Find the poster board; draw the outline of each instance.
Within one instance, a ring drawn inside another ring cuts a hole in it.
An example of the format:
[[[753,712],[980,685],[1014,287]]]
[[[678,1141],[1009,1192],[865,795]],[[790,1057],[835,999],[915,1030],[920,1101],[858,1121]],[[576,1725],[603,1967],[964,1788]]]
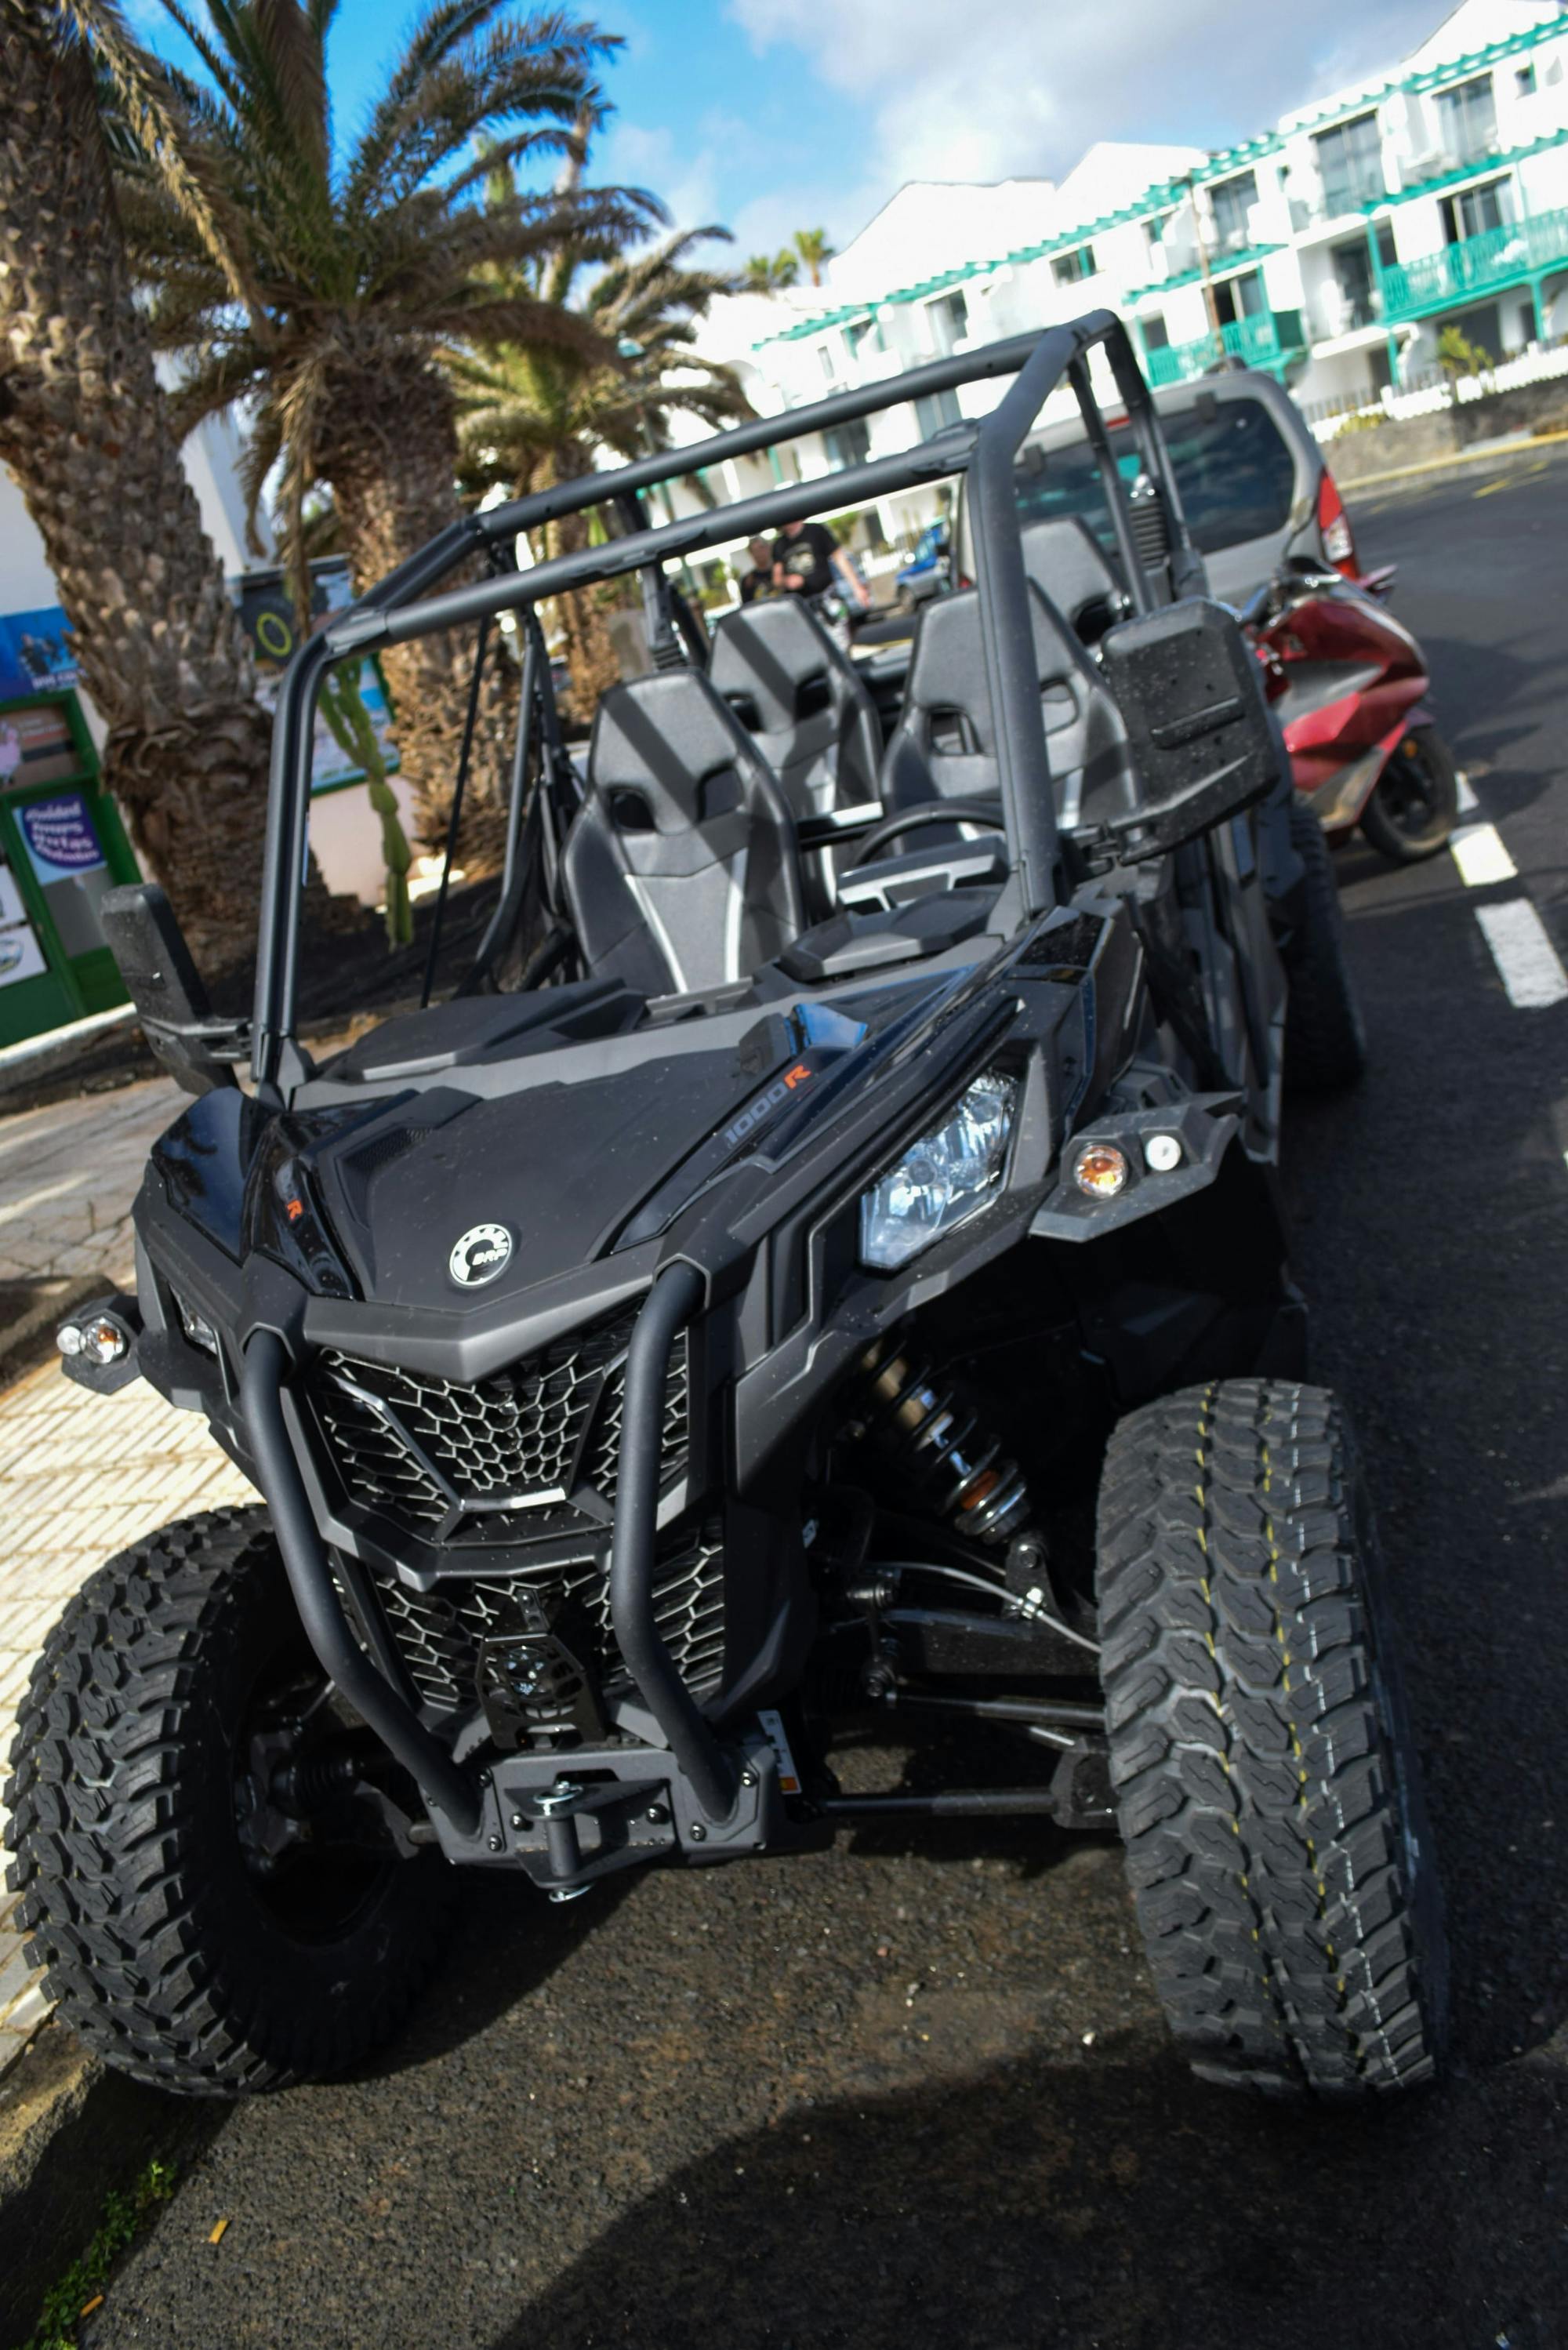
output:
[[[300,641],[294,613],[279,571],[248,573],[239,583],[239,614],[256,659],[259,699],[270,713],[275,709],[283,671]],[[313,792],[318,794],[364,780],[364,771],[343,753],[317,706],[313,743]],[[354,600],[348,562],[338,556],[312,565],[311,633]],[[377,664],[368,657],[360,664],[359,691],[389,771],[395,771],[399,763],[389,705]]]

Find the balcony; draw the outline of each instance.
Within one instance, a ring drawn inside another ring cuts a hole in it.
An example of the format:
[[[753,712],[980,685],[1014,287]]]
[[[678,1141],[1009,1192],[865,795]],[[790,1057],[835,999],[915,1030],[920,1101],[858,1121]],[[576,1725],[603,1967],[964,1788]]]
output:
[[[1447,246],[1443,251],[1383,270],[1384,316],[1387,324],[1405,322],[1521,284],[1546,270],[1568,263],[1568,207],[1503,225]]]
[[[1279,372],[1284,363],[1305,348],[1300,312],[1261,313],[1223,326],[1218,338],[1211,333],[1191,341],[1151,350],[1147,355],[1146,370],[1148,381],[1157,388],[1199,377],[1230,359],[1246,367]]]

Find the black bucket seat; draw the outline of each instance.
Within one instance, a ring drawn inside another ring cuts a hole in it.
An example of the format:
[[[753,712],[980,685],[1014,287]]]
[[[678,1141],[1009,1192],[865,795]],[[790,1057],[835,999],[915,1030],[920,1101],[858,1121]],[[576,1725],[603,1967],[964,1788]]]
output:
[[[706,677],[691,669],[649,675],[609,690],[599,702],[588,749],[587,795],[564,847],[563,880],[576,933],[590,974],[618,977],[645,995],[701,993],[747,977],[795,940],[805,925],[794,825],[779,785],[732,711]]]
[[[996,803],[1000,789],[994,726],[984,660],[977,591],[965,589],[924,608],[918,624],[903,710],[884,759],[881,795],[888,813],[946,799]],[[1137,783],[1125,722],[1101,671],[1033,578],[1028,592],[1058,822],[1065,830],[1096,824],[1137,807]]]
[[[1108,557],[1081,518],[1070,515],[1039,520],[1022,530],[1022,543],[1025,569],[1082,643],[1092,646],[1133,607]]]
[[[716,630],[709,675],[782,784],[789,806],[798,819],[876,798],[883,737],[874,702],[852,663],[802,598],[792,596],[743,607],[722,619]]]

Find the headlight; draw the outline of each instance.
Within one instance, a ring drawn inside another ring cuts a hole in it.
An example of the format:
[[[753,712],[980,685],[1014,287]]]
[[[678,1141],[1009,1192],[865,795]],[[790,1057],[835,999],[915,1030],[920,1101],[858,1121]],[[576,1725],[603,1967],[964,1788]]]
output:
[[[990,1072],[974,1081],[944,1121],[912,1144],[897,1164],[862,1195],[860,1205],[860,1256],[867,1268],[896,1270],[980,1209],[1000,1183],[1015,1113],[1016,1080]]]

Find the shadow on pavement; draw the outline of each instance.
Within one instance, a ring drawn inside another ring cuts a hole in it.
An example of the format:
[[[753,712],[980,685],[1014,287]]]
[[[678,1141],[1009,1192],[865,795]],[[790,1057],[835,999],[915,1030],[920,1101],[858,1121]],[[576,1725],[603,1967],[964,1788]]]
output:
[[[452,1928],[453,1959],[439,1972],[391,2046],[346,2077],[349,2081],[377,2081],[427,2065],[482,2033],[500,2017],[540,1990],[628,1895],[629,1880],[611,1880],[571,1905],[553,1906],[530,1885],[508,1877],[467,1871],[462,1880]]]
[[[1027,2060],[952,2087],[800,2110],[690,2161],[620,2220],[491,2345],[491,2350],[597,2350],[612,2344],[663,2350],[923,2350],[925,2345],[1063,2345],[1084,2350],[1317,2350],[1334,2343],[1381,2350],[1561,2343],[1563,2214],[1545,2190],[1542,2156],[1563,2124],[1563,2074],[1537,2062],[1516,2077],[1362,2114],[1283,2109],[1192,2085],[1156,2040],[1132,2033],[1066,2064]]]

